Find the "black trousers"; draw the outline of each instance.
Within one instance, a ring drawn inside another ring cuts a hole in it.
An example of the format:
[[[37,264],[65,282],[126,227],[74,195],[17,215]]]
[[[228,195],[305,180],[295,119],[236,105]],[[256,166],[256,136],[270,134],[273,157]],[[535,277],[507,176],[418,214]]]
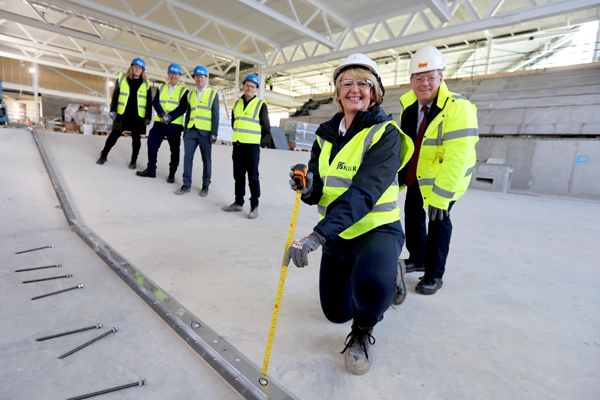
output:
[[[144,135],[146,132],[146,127],[142,118],[141,123],[137,123],[128,125],[124,123],[119,129],[113,129],[107,139],[104,147],[100,155],[105,158],[107,157],[110,151],[117,141],[121,136],[124,131],[130,131],[132,139],[132,151],[131,162],[136,163],[141,145],[141,135]]]
[[[235,182],[235,203],[239,205],[244,205],[245,187],[245,179],[248,174],[248,182],[251,196],[250,199],[251,208],[257,207],[259,203],[260,192],[259,175],[258,167],[260,158],[260,147],[257,145],[251,145],[243,143],[234,142],[232,155],[233,163],[233,174]]]
[[[180,151],[181,133],[183,129],[182,125],[172,124],[164,124],[155,121],[153,126],[149,133],[147,144],[148,150],[148,160],[147,169],[157,169],[157,157],[158,151],[166,136],[169,144],[171,154],[169,168],[170,166],[170,174],[174,174],[178,167],[180,159]]]
[[[372,327],[382,320],[384,312],[391,306],[396,293],[396,281],[398,270],[398,259],[401,252],[402,244],[395,235],[383,232],[371,231],[349,241],[338,237],[326,243],[323,247],[323,252],[321,261],[319,286],[321,306],[326,318],[335,323],[343,323],[353,319],[354,324],[363,327]]]
[[[434,278],[441,278],[445,271],[446,260],[448,255],[452,229],[452,224],[450,219],[450,215],[442,220],[430,221],[426,228],[426,211],[423,207],[423,201],[418,182],[407,188],[405,207],[405,223],[406,247],[409,252],[409,260],[425,266],[425,275]],[[455,202],[451,202],[448,210],[449,212]]]

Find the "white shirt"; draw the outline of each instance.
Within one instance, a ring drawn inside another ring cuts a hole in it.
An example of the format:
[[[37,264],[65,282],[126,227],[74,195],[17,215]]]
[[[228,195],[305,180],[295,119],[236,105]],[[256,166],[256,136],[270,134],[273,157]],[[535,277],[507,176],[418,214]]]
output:
[[[347,132],[346,125],[345,116],[344,116],[341,121],[338,130],[338,134],[343,137],[346,133]]]
[[[170,97],[170,96],[175,89],[176,87],[180,85],[180,83],[178,83],[174,86],[173,86],[169,84],[168,93],[168,97]]]
[[[424,114],[422,110],[423,106],[421,103],[418,103],[418,116],[417,129],[416,131],[418,136],[418,134],[419,130],[424,117]],[[428,108],[428,113],[431,109],[431,105],[433,104],[433,101],[432,101],[426,105]]]
[[[199,103],[201,97],[203,93],[207,87],[206,85],[202,90],[196,89],[197,97],[197,102]]]

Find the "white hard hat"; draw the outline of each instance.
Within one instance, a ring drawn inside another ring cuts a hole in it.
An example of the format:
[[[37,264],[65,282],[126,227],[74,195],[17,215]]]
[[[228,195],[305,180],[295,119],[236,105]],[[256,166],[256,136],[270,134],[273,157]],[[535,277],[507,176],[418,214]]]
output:
[[[444,70],[446,66],[442,53],[434,46],[426,46],[417,50],[411,58],[409,66],[409,75],[436,70]]]
[[[357,53],[349,56],[338,66],[334,69],[333,74],[333,78],[334,82],[335,82],[339,74],[345,69],[352,66],[361,66],[368,69],[380,80],[380,77],[378,65],[371,59],[367,56],[361,53]]]

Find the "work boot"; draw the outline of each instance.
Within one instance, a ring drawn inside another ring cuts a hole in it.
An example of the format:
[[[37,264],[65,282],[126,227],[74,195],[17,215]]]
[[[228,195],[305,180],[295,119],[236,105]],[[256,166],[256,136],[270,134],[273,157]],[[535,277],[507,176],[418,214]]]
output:
[[[182,187],[174,192],[177,195],[182,195],[186,193],[190,192],[190,187],[185,185],[182,186]]]
[[[174,178],[175,173],[174,171],[172,172],[170,172],[168,177],[167,179],[167,183],[174,183],[175,181],[175,176]]]
[[[102,152],[100,152],[100,156],[96,163],[96,164],[101,165],[102,165],[107,161],[107,157],[102,155]]]
[[[156,170],[154,169],[147,169],[143,171],[137,171],[136,174],[138,176],[144,177],[155,178],[156,176]]]
[[[406,273],[417,272],[423,272],[426,270],[425,269],[424,265],[416,262],[414,262],[409,259],[402,259],[405,264],[406,269]]]
[[[222,210],[228,212],[240,212],[243,210],[243,206],[235,203],[235,202],[231,204],[232,205],[222,207]]]
[[[361,375],[367,372],[370,367],[373,355],[369,356],[370,347],[375,344],[375,338],[371,335],[373,331],[373,327],[367,328],[363,328],[356,325],[352,325],[352,331],[347,337],[345,343],[345,349],[340,353],[345,353],[345,364],[348,371],[356,375]]]
[[[136,161],[131,161],[128,167],[129,169],[133,169],[132,170],[137,168],[136,165]]]
[[[398,274],[396,283],[396,287],[397,291],[393,303],[394,305],[398,305],[402,304],[406,297],[407,293],[406,285],[404,279],[406,266],[403,260],[399,258],[398,267]]]
[[[248,219],[256,219],[258,216],[258,207],[253,207],[252,209],[251,207],[250,213],[248,215]]]
[[[207,186],[203,186],[203,187],[200,192],[199,195],[202,197],[206,197],[208,195],[209,187]]]
[[[418,279],[420,279],[415,288],[415,291],[421,294],[426,295],[431,295],[436,293],[442,287],[443,283],[442,278],[432,278],[424,276]]]

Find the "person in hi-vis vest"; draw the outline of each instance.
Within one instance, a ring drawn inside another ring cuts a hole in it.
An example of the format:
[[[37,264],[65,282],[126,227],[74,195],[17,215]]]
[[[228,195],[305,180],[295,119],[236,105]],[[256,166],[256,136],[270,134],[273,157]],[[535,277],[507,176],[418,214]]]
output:
[[[270,124],[266,102],[256,97],[260,82],[256,75],[252,74],[246,77],[243,82],[244,95],[234,103],[232,111],[233,143],[232,157],[233,161],[233,172],[235,184],[235,201],[231,205],[222,207],[225,212],[238,212],[243,210],[245,191],[245,178],[248,174],[250,193],[250,211],[248,215],[248,219],[254,219],[258,217],[258,209],[260,193],[259,174],[260,144],[262,137],[270,133]]]
[[[202,187],[199,196],[204,197],[208,195],[212,172],[212,163],[211,159],[212,145],[217,141],[219,121],[219,97],[216,91],[208,87],[208,73],[205,67],[197,66],[192,73],[197,86],[196,90],[190,91],[187,98],[188,105],[186,116],[184,135],[184,161],[183,184],[180,189],[176,190],[174,194],[181,195],[187,193],[191,190],[192,181],[193,159],[197,147],[199,147],[203,163]]]
[[[167,182],[172,184],[174,181],[175,173],[178,167],[180,158],[180,148],[181,136],[184,120],[183,115],[186,111],[188,105],[187,100],[188,90],[179,82],[182,75],[182,71],[180,66],[176,64],[171,64],[168,68],[168,83],[164,83],[158,86],[153,102],[153,106],[156,112],[155,122],[149,133],[147,144],[148,150],[148,162],[146,170],[136,172],[137,176],[156,178],[157,153],[166,136],[170,147],[171,154]]]
[[[113,120],[113,128],[96,163],[100,165],[104,164],[110,151],[124,131],[130,131],[132,139],[132,154],[128,169],[135,169],[137,159],[141,145],[140,137],[146,133],[146,126],[150,124],[150,118],[152,114],[151,88],[145,74],[146,63],[140,58],[134,58],[126,74],[120,73],[115,84],[110,109],[110,116]]]
[[[379,323],[392,304],[401,304],[407,293],[398,261],[404,239],[397,202],[400,191],[406,187],[398,182],[398,172],[410,159],[414,147],[410,138],[401,131],[396,123],[380,106],[385,93],[377,64],[364,54],[353,54],[333,70],[334,100],[340,110],[332,119],[321,124],[316,132],[317,139],[313,144],[304,187],[298,187],[294,179],[290,180],[291,189],[302,190],[302,202],[316,206],[320,221],[308,236],[295,240],[286,252],[285,265],[289,265],[292,260],[297,267],[307,267],[309,253],[323,246],[319,276],[319,284],[321,308],[326,318],[333,323],[343,323],[352,320],[352,330],[346,339],[344,353],[346,369],[353,374],[364,374],[369,370],[374,354],[371,347],[375,342],[373,335],[375,325]],[[295,165],[292,170],[306,169],[305,165]]]

